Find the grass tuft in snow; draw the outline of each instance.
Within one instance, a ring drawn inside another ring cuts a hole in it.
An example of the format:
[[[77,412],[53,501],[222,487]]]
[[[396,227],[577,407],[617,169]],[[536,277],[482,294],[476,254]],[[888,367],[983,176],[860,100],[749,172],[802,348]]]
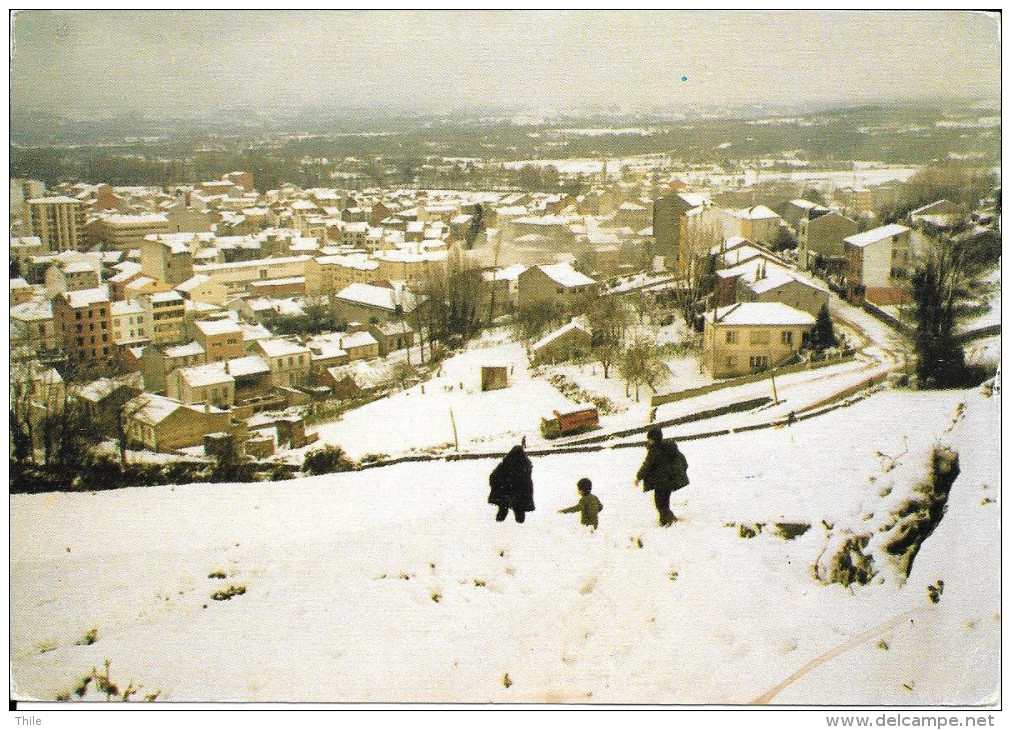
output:
[[[106,702],[118,696],[123,702],[127,702],[140,691],[141,685],[135,685],[132,679],[122,693],[111,677],[110,668],[110,660],[106,659],[104,665],[104,672],[100,673],[94,666],[90,673],[81,679],[72,691],[73,695],[80,699],[84,699],[92,685],[101,693],[105,695]],[[56,695],[56,701],[61,702],[71,701],[71,692],[61,692]],[[152,702],[161,694],[160,690],[145,696],[145,701]]]
[[[214,571],[208,574],[208,579],[226,579],[226,574],[222,571]]]
[[[235,596],[242,595],[246,592],[246,585],[231,585],[225,590],[221,591],[217,591],[211,594],[211,598],[214,600],[219,601],[229,600]]]
[[[97,641],[97,628],[92,628],[79,639],[75,644],[78,646],[89,646],[93,644]]]
[[[935,584],[929,585],[926,588],[927,594],[929,599],[932,603],[936,604],[940,601],[940,597],[944,589],[944,581],[939,579]]]
[[[506,689],[510,688],[513,684],[513,682],[510,678],[508,673],[505,673],[503,679],[503,685]]]
[[[824,584],[837,583],[847,587],[855,582],[861,585],[867,584],[876,574],[873,559],[866,551],[870,536],[845,532],[840,535],[825,549],[813,566],[817,579]]]
[[[806,533],[811,527],[810,523],[796,522],[784,522],[780,523],[775,523],[775,529],[778,536],[786,540],[792,540]]]

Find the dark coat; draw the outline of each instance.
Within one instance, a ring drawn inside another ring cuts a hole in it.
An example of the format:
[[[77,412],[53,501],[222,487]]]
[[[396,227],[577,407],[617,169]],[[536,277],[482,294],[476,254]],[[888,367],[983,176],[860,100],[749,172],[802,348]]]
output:
[[[636,476],[637,480],[643,481],[644,491],[651,491],[658,487],[667,488],[673,491],[687,486],[689,482],[687,474],[687,461],[676,445],[671,442],[662,442],[655,445],[648,443],[647,448],[647,455]]]
[[[534,511],[532,472],[532,463],[520,446],[515,446],[493,470],[489,479],[491,488],[488,503],[524,512]]]

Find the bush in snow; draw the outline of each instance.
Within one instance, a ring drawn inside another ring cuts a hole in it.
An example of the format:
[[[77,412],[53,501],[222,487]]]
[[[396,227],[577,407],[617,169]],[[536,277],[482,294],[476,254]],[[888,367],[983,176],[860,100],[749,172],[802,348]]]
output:
[[[104,673],[99,673],[96,667],[91,672],[80,680],[73,690],[73,695],[80,699],[84,699],[90,687],[94,686],[99,692],[105,695],[106,701],[110,701],[114,698],[119,698],[124,702],[128,702],[140,689],[141,685],[135,685],[131,679],[126,688],[121,692],[118,686],[112,681],[110,671],[110,662],[107,658],[104,664]],[[56,700],[63,702],[71,700],[70,692],[56,694]],[[145,701],[154,702],[162,692],[156,691],[145,696]]]
[[[908,576],[914,559],[922,543],[934,530],[944,514],[950,490],[960,471],[958,454],[946,446],[937,446],[932,450],[929,473],[926,480],[916,486],[910,499],[903,503],[896,521],[889,530],[883,546],[888,555],[892,557],[901,575]]]
[[[870,535],[855,535],[846,530],[834,537],[819,557],[814,566],[815,574],[818,580],[824,584],[837,583],[847,587],[855,582],[861,585],[867,584],[876,573],[873,559],[866,551]]]
[[[192,482],[205,481],[205,476],[201,470],[201,465],[185,462],[173,461],[166,465],[164,471],[166,483],[171,484],[183,484]]]
[[[302,471],[311,475],[319,475],[338,472],[352,471],[356,466],[339,446],[329,445],[328,446],[308,452],[303,460]]]
[[[82,459],[78,476],[74,481],[75,488],[87,491],[96,491],[122,485],[120,481],[121,471],[119,461],[111,455],[90,452]]]
[[[268,477],[270,481],[280,481],[294,478],[294,475],[286,465],[278,463],[271,467],[268,473]]]
[[[786,540],[791,540],[804,534],[810,529],[811,525],[807,523],[798,523],[785,522],[781,523],[775,523],[776,534]]]
[[[822,582],[849,585],[854,582],[865,584],[877,573],[880,566],[891,565],[902,580],[908,577],[915,557],[924,541],[928,538],[944,515],[949,492],[960,471],[958,453],[945,446],[937,445],[931,452],[927,477],[913,488],[911,493],[873,534],[857,534],[845,529],[834,535],[814,565],[815,576]]]
[[[225,590],[221,591],[217,591],[211,594],[211,598],[214,600],[219,601],[229,600],[235,596],[242,595],[246,592],[246,587],[243,585],[231,585]]]

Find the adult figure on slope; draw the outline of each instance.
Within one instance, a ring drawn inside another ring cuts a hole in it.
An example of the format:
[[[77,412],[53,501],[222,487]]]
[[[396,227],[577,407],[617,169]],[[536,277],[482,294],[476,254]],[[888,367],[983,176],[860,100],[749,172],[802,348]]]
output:
[[[661,429],[654,427],[647,432],[647,455],[636,475],[635,483],[637,487],[641,480],[645,492],[653,491],[655,505],[658,513],[660,526],[668,527],[676,520],[670,508],[670,499],[671,493],[688,485],[687,462],[674,441],[664,442]]]
[[[513,510],[516,522],[520,523],[524,522],[526,513],[534,510],[532,474],[532,464],[521,445],[516,445],[493,470],[489,479],[491,489],[488,502],[498,506],[496,521],[504,521],[510,509]]]

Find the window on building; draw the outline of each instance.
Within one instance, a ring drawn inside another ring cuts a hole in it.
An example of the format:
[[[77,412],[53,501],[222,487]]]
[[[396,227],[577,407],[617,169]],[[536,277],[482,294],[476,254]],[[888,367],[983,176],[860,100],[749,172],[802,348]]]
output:
[[[731,369],[736,368],[736,357],[732,356],[727,356],[725,362],[726,368]]]
[[[81,320],[80,319],[82,318],[82,314],[80,311],[76,311],[75,314],[75,319]]]
[[[793,345],[793,332],[788,330],[781,332],[781,343],[787,345]]]
[[[768,358],[765,356],[751,356],[749,359],[749,364],[752,369],[760,370],[768,367]]]
[[[752,330],[749,334],[749,343],[753,345],[756,344],[769,344],[770,340],[769,330]]]
[[[726,344],[734,344],[738,342],[738,331],[727,331],[725,334],[725,340]]]

